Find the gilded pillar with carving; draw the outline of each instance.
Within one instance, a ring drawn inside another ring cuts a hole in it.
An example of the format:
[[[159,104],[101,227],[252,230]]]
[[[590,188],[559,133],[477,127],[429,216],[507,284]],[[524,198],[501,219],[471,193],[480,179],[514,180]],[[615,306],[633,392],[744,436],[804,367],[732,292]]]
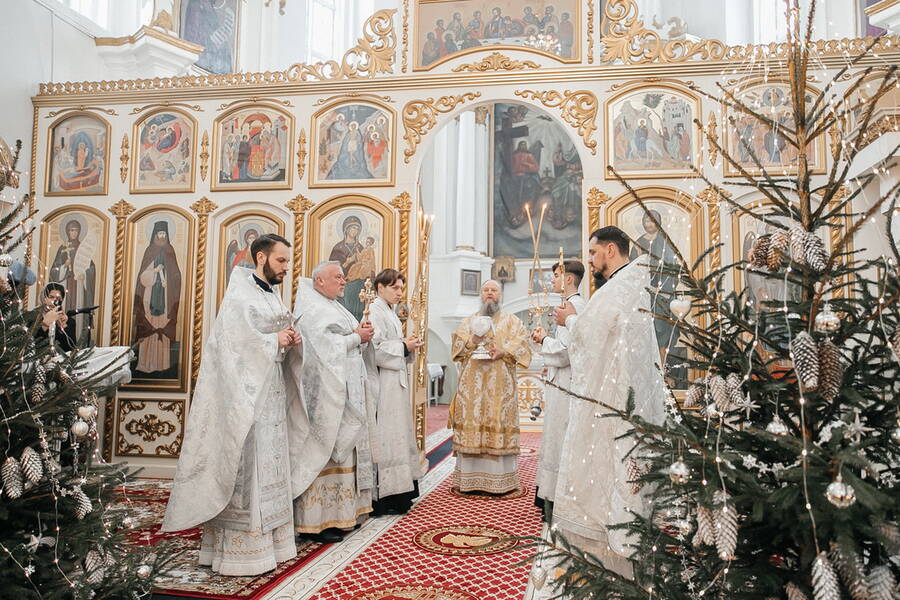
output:
[[[408,282],[409,280],[409,219],[411,207],[411,200],[409,192],[402,192],[390,202],[391,206],[397,210],[399,214],[399,266],[398,270],[402,273]],[[402,302],[406,302],[405,296]],[[404,291],[404,296],[406,295],[406,291]]]
[[[709,227],[710,245],[715,246],[709,255],[711,273],[721,268],[722,264],[721,249],[721,203],[724,197],[730,197],[730,194],[721,189],[721,193],[714,188],[708,187],[699,193],[698,197],[706,206],[708,211]]]
[[[293,307],[296,298],[297,288],[301,274],[302,250],[304,238],[305,214],[314,204],[313,202],[301,194],[298,194],[284,205],[294,214],[294,232],[292,266],[292,280],[291,307]]]
[[[208,216],[219,207],[205,196],[189,206],[198,216],[198,246],[195,269],[194,309],[192,335],[191,374],[191,388],[192,392],[200,369],[202,349],[202,330],[204,310],[204,294],[205,284],[208,232]]]
[[[610,200],[610,196],[600,190],[596,187],[592,187],[588,192],[587,204],[588,212],[588,237],[593,232],[600,228],[600,209],[604,203]],[[592,294],[595,290],[595,286],[593,277],[589,278],[590,293]]]

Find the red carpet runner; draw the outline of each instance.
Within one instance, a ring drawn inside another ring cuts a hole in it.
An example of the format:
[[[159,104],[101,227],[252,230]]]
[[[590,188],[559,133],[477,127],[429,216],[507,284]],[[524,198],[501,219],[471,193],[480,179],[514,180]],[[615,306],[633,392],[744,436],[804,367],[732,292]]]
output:
[[[503,498],[483,497],[464,497],[451,492],[451,476],[446,479],[408,514],[374,542],[312,597],[316,600],[520,600],[524,594],[530,569],[528,565],[514,566],[529,554],[529,550],[503,552],[509,545],[506,536],[539,535],[541,531],[540,511],[533,505],[534,483],[540,434],[522,434],[519,467],[523,490]]]

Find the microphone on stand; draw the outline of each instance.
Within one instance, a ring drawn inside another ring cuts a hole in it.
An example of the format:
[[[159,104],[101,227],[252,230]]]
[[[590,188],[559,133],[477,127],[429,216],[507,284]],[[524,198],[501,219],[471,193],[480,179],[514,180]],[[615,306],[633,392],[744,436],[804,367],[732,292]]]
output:
[[[80,314],[86,314],[90,313],[100,307],[96,304],[95,306],[85,307],[70,310],[66,311],[66,316],[71,317]]]

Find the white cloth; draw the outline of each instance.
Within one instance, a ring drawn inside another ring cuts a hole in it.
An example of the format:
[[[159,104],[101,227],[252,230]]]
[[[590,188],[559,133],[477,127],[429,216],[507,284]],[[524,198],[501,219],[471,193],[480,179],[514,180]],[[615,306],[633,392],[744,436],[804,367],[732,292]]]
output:
[[[302,388],[303,410],[290,415],[298,435],[292,439],[291,452],[292,478],[294,489],[315,494],[325,488],[310,489],[331,460],[336,465],[352,464],[354,471],[354,493],[358,496],[364,491],[370,491],[374,488],[373,454],[370,444],[375,425],[374,419],[378,385],[371,344],[360,344],[360,337],[354,331],[359,324],[355,317],[336,300],[331,300],[314,290],[310,279],[302,279],[294,310],[303,340],[303,361],[297,381]],[[310,497],[295,500],[295,521],[309,529],[310,519],[302,514],[305,507],[310,506]],[[355,505],[358,498],[347,500]]]
[[[185,433],[185,439],[161,531],[177,531],[205,523],[212,535],[239,532],[243,535],[272,537],[271,531],[283,526],[293,527],[292,512],[293,492],[290,479],[288,405],[299,405],[299,398],[285,379],[283,359],[296,354],[295,349],[282,353],[278,347],[277,332],[290,324],[292,317],[277,293],[265,291],[256,284],[250,270],[242,268],[234,272],[206,345]],[[253,558],[241,568],[238,555],[225,560],[229,570],[258,572]],[[284,554],[270,547],[266,552],[273,556]]]
[[[274,569],[278,563],[295,558],[297,554],[292,523],[287,523],[267,532],[234,530],[208,527],[203,527],[199,557],[199,565],[209,566],[217,573],[228,576],[247,576],[260,574]]]
[[[372,342],[379,385],[379,393],[376,406],[376,422],[375,433],[371,442],[380,458],[377,467],[377,499],[414,490],[413,482],[423,475],[415,433],[412,398],[409,387],[408,366],[414,355],[406,356],[402,324],[386,301],[378,296],[370,308],[370,319],[375,331]]]
[[[491,455],[485,454],[477,455],[457,453],[456,458],[456,468],[453,475],[453,483],[463,492],[481,491],[498,494],[503,494],[518,489],[520,485],[518,470],[518,455]]]
[[[644,259],[638,259],[614,275],[596,292],[580,315],[568,317],[566,324],[571,333],[568,352],[572,371],[571,388],[574,392],[624,410],[630,387],[635,393],[635,413],[650,422],[661,423],[664,417],[666,391],[657,364],[659,360],[652,317],[640,310],[649,310],[650,302],[646,288],[649,283],[648,269]],[[624,457],[634,444],[630,438],[616,439],[631,429],[630,425],[615,417],[601,418],[607,409],[586,401],[574,399],[562,452],[561,468],[555,494],[554,521],[562,530],[574,533],[597,543],[591,550],[614,559],[627,555],[628,532],[620,530],[608,531],[606,526],[631,520],[630,511],[646,515],[649,511],[642,496],[631,493]]]
[[[567,394],[549,385],[545,385],[543,392],[544,417],[542,439],[535,482],[538,497],[550,501],[554,501],[563,443],[569,419],[571,399]],[[570,331],[564,326],[558,326],[553,337],[546,335],[540,347],[544,365],[548,367],[547,380],[567,390],[570,385],[571,371],[568,350],[570,339]],[[573,294],[566,299],[573,304],[577,314],[583,312],[587,302],[581,294]]]

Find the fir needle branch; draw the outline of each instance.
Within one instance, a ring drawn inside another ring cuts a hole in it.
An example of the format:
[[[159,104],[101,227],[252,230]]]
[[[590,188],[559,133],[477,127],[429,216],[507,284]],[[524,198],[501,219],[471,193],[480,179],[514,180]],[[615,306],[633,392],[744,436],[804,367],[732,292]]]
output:
[[[711,181],[707,176],[695,168],[694,173],[698,176],[713,189],[716,191],[720,199],[737,211],[747,216],[766,224],[779,229],[788,230],[789,228],[783,224],[768,218],[773,215],[760,215],[749,209],[745,206],[732,199],[721,186]],[[790,205],[785,205],[776,198],[767,193],[767,190],[759,187],[759,182],[755,180],[741,184],[756,188],[762,193],[777,207],[782,210],[781,215],[794,219],[795,213]]]

